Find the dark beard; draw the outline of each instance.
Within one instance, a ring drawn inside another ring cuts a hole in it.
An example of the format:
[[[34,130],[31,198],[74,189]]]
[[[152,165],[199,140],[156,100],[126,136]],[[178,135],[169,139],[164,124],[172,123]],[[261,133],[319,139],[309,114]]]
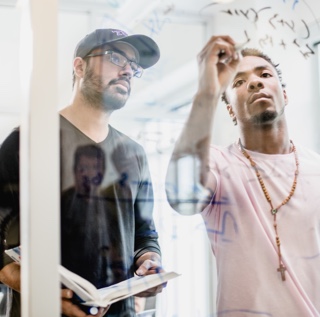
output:
[[[259,125],[266,125],[270,124],[280,117],[284,114],[285,106],[286,105],[284,105],[279,112],[275,111],[271,111],[267,110],[260,114],[253,117],[253,123]]]
[[[267,110],[260,114],[253,117],[253,122],[258,125],[261,125],[273,122],[276,118],[277,117],[277,113],[273,111],[269,111]]]
[[[81,90],[83,96],[86,102],[94,107],[109,111],[120,109],[124,106],[127,100],[130,95],[131,89],[127,92],[125,92],[121,89],[117,89],[118,93],[122,94],[124,97],[120,98],[116,95],[110,92],[110,87],[116,83],[120,78],[112,80],[109,83],[104,89],[104,92],[100,92],[103,85],[101,78],[98,76],[94,75],[92,69],[88,68],[84,76],[83,83]],[[121,80],[127,80],[125,78]]]

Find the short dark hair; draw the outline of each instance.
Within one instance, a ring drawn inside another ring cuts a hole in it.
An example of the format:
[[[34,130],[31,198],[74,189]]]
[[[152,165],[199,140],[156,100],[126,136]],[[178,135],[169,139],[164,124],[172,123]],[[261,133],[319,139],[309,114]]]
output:
[[[252,48],[246,48],[242,50],[241,49],[241,54],[243,57],[250,56],[254,56],[259,57],[265,60],[274,67],[278,75],[278,77],[283,88],[285,88],[285,85],[282,80],[282,73],[280,69],[279,68],[279,64],[274,63],[270,57],[258,49]],[[221,100],[227,104],[229,103],[226,97],[226,95],[224,91],[221,97]]]

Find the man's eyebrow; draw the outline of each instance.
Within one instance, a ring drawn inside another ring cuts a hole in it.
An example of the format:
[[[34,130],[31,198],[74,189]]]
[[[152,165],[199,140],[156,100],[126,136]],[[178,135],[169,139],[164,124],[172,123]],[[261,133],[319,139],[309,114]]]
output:
[[[267,69],[271,70],[273,68],[267,64],[265,65],[258,66],[253,69],[253,72],[257,72]],[[249,71],[244,71],[246,72],[239,72],[235,75],[234,79],[236,78],[245,76]]]

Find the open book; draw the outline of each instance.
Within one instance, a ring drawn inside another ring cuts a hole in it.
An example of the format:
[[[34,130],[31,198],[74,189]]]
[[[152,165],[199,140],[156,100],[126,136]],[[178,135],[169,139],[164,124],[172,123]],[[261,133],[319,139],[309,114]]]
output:
[[[142,292],[148,289],[165,283],[170,280],[179,276],[180,274],[173,272],[166,272],[142,276],[136,276],[116,284],[104,288],[98,289],[91,283],[85,279],[67,269],[61,265],[59,265],[60,282],[66,287],[74,291],[79,298],[79,301],[82,305],[100,307],[105,307],[113,303]],[[20,247],[16,247],[5,251],[13,260],[20,263],[21,259]]]
[[[148,275],[146,276],[136,276],[116,284],[104,288],[98,289],[92,284],[78,275],[68,270],[60,265],[59,270],[61,282],[68,288],[72,290],[83,300],[82,305],[92,306],[105,307],[113,303],[141,292],[153,287],[166,283],[169,280],[179,276],[179,274],[172,272],[166,272]]]

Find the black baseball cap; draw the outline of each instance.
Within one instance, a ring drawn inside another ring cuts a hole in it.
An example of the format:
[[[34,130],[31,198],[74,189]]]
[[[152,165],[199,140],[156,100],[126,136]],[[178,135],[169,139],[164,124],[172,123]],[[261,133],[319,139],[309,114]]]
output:
[[[91,33],[87,34],[78,44],[75,50],[74,57],[79,57],[84,58],[94,49],[107,44],[119,42],[119,41],[127,43],[134,47],[139,54],[139,65],[144,69],[148,68],[152,66],[159,60],[160,56],[160,51],[158,46],[153,39],[145,35],[138,34],[134,35],[129,35],[122,30],[114,29],[97,29]]]

